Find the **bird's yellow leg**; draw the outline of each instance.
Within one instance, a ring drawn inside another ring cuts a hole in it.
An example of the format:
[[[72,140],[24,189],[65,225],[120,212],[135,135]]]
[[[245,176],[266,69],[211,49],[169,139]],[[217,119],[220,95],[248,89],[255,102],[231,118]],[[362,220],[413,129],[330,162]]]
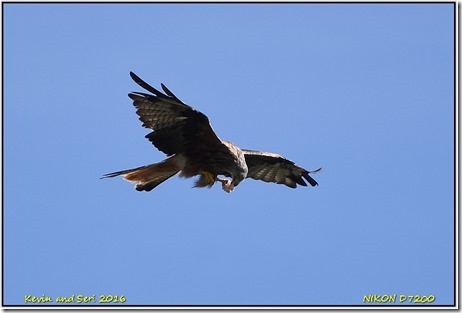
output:
[[[215,182],[216,178],[214,175],[207,171],[200,171],[199,173],[203,175],[207,180],[209,184],[213,184]]]
[[[207,185],[208,185],[211,187],[215,181],[218,181],[222,183],[222,189],[228,193],[234,189],[230,180],[220,178],[207,171],[200,171],[199,173],[203,176],[206,181]]]

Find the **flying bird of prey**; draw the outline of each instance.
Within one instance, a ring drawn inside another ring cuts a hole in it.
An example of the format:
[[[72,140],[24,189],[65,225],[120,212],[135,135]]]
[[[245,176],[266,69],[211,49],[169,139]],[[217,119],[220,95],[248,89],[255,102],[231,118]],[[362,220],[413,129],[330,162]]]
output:
[[[136,183],[136,191],[150,191],[169,178],[178,173],[182,177],[188,178],[199,175],[198,179],[195,183],[195,187],[212,187],[216,181],[221,182],[223,190],[229,193],[246,178],[282,184],[295,189],[297,185],[307,186],[305,180],[312,186],[316,186],[317,182],[308,174],[321,170],[308,171],[289,160],[278,154],[242,149],[230,142],[222,141],[214,132],[206,115],[196,110],[178,99],[164,84],[160,84],[165,94],[152,87],[130,71],[131,78],[140,86],[151,93],[133,92],[128,95],[134,102],[136,112],[144,127],[154,130],[145,137],[158,149],[169,157],[160,162],[132,169],[106,174],[103,178],[115,177],[121,175],[128,181]]]

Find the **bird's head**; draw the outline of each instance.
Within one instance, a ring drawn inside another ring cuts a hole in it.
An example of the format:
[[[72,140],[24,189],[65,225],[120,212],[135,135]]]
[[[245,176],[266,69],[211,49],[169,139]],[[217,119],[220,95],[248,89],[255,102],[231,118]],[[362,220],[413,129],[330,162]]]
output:
[[[233,163],[229,165],[225,175],[232,178],[231,182],[227,184],[223,185],[223,189],[227,192],[231,191],[237,186],[247,177],[248,169],[245,159],[245,155],[241,149],[232,143],[230,142],[223,141],[223,144],[228,148],[230,153],[233,157]]]
[[[232,185],[235,187],[237,187],[240,183],[241,182],[246,178],[247,174],[248,173],[243,172],[239,172],[237,175],[233,176]]]

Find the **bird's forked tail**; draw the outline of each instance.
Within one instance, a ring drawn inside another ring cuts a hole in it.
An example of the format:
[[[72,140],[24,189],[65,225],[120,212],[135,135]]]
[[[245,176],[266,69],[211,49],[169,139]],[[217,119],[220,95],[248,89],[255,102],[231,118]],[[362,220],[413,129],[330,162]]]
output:
[[[136,183],[135,189],[139,191],[150,191],[169,178],[175,175],[181,170],[175,162],[170,158],[169,158],[161,162],[148,165],[132,169],[105,174],[102,178],[110,178],[122,175],[124,179],[133,183]]]

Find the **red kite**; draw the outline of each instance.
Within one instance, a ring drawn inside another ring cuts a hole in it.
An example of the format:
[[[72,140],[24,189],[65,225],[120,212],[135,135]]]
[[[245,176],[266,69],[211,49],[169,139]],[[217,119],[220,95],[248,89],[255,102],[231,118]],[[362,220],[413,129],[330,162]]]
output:
[[[318,184],[309,174],[318,172],[320,168],[314,171],[307,171],[279,154],[241,149],[231,142],[223,141],[216,135],[211,126],[207,116],[184,103],[179,99],[165,86],[161,84],[164,94],[151,86],[130,71],[131,78],[141,87],[152,93],[133,92],[128,95],[133,101],[140,119],[144,127],[154,130],[145,137],[158,149],[169,157],[160,162],[132,169],[106,174],[103,178],[115,177],[121,175],[128,181],[136,183],[136,191],[150,191],[169,178],[178,173],[182,177],[191,177],[199,175],[199,179],[195,183],[195,187],[212,187],[216,181],[222,182],[223,191],[230,192],[241,182],[246,178],[250,178],[267,182],[272,182],[294,188],[298,185],[307,186],[305,179],[312,187]],[[230,181],[219,176],[232,178]]]

